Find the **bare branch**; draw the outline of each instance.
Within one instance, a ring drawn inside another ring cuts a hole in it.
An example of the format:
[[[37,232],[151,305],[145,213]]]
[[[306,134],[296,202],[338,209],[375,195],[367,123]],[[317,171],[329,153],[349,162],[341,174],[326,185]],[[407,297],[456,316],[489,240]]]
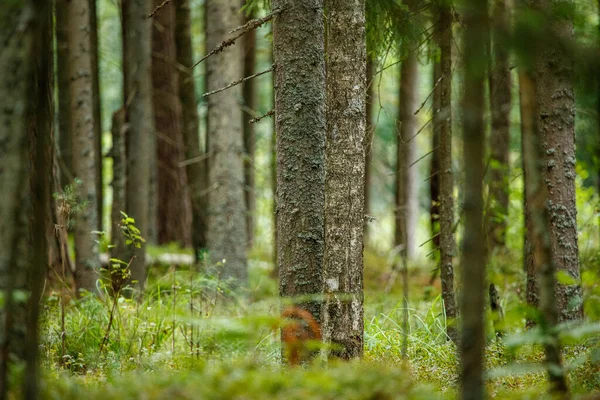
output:
[[[275,66],[271,66],[269,69],[262,71],[247,77],[242,78],[238,80],[232,82],[226,86],[209,92],[205,93],[201,96],[201,98],[205,98],[209,96],[213,95],[226,90],[230,88],[238,85],[246,81],[273,71]]]
[[[250,120],[249,123],[253,124],[258,122],[265,118],[273,116],[275,114],[275,110],[273,109],[261,116],[256,117]]]
[[[156,7],[148,16],[147,18],[151,18],[164,7],[172,1],[170,0],[164,0],[161,4]]]

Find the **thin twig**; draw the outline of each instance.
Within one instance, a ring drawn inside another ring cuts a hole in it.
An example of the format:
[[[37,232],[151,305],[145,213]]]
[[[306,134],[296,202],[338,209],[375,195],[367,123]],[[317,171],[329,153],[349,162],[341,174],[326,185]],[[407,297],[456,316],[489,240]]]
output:
[[[219,45],[209,53],[204,56],[191,67],[192,70],[198,65],[213,55],[222,52],[226,48],[235,44],[236,40],[238,39],[246,33],[259,27],[268,21],[281,12],[279,9],[274,11],[266,16],[260,19],[252,20],[245,24],[241,27],[237,28],[232,31],[236,33],[235,36],[225,40]]]
[[[205,153],[197,157],[191,159],[185,160],[179,163],[179,167],[185,167],[185,166],[200,162],[210,157],[210,152],[205,152]]]
[[[159,5],[149,14],[147,18],[152,18],[158,11],[171,2],[171,0],[165,0]]]
[[[258,122],[265,118],[273,116],[275,114],[275,110],[273,109],[272,109],[265,114],[264,115],[253,118],[248,122],[251,124],[253,124]]]
[[[226,86],[209,92],[205,93],[201,96],[201,98],[205,98],[212,95],[216,94],[231,88],[249,80],[265,74],[273,71],[274,67],[272,65],[269,69],[262,71],[247,77],[242,78],[232,82]]]
[[[443,74],[435,83],[431,91],[427,96],[419,108],[415,111],[413,115],[417,115],[422,109],[426,104],[429,99],[435,91],[438,85],[443,79]]]

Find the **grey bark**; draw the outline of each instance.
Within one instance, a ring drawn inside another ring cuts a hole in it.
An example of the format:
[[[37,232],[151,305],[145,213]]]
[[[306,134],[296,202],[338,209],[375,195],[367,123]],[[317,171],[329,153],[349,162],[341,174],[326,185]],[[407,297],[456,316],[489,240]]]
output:
[[[568,398],[568,390],[565,373],[562,365],[560,341],[555,327],[559,321],[559,316],[557,310],[557,299],[555,295],[555,261],[552,249],[551,234],[551,213],[552,205],[548,196],[549,190],[544,181],[544,172],[547,168],[547,162],[545,158],[547,151],[543,143],[543,120],[538,118],[538,102],[536,77],[526,70],[520,72],[519,78],[522,91],[522,100],[527,108],[533,108],[536,112],[529,114],[531,119],[524,122],[523,139],[523,154],[528,174],[525,184],[528,188],[526,201],[530,206],[530,217],[533,230],[530,236],[533,253],[533,262],[539,284],[539,308],[543,317],[540,326],[545,337],[544,346],[548,373],[551,384],[551,391],[555,394],[562,394],[561,398]]]
[[[493,24],[490,63],[489,83],[490,87],[490,106],[492,119],[490,141],[491,158],[489,184],[489,211],[487,224],[488,250],[491,255],[495,248],[501,249],[505,247],[509,199],[509,157],[511,97],[512,83],[508,47],[505,39],[509,33],[511,21],[511,10],[508,0],[494,0],[493,9]]]
[[[416,141],[414,137],[417,131],[417,122],[414,112],[417,108],[418,96],[418,61],[415,52],[409,52],[402,63],[400,73],[400,90],[398,116],[397,160],[396,173],[395,246],[402,246],[401,254],[409,259],[413,258],[415,250],[414,234],[418,212],[417,183],[416,168],[411,166],[416,154]]]
[[[210,158],[209,177],[208,246],[211,262],[226,261],[222,268],[222,278],[235,278],[237,285],[243,286],[247,285],[247,262],[246,257],[247,227],[245,197],[244,166],[243,162],[244,152],[241,105],[240,100],[242,94],[241,87],[237,86],[208,98],[208,129]],[[206,44],[208,49],[214,48],[222,42],[229,32],[242,23],[238,0],[207,0],[205,7],[207,21],[206,30]],[[217,56],[209,58],[206,62],[207,74],[207,90],[211,91],[225,86],[232,82],[241,78],[242,72],[241,64],[242,54],[239,46],[233,46]]]
[[[176,3],[176,26],[175,35],[177,51],[177,61],[180,66],[179,73],[179,92],[182,108],[182,128],[185,152],[185,159],[190,161],[186,166],[187,177],[191,201],[192,219],[192,243],[196,256],[199,257],[200,251],[206,248],[206,204],[207,197],[205,192],[207,184],[207,159],[195,162],[190,160],[198,160],[202,155],[199,133],[199,118],[195,93],[195,82],[191,68],[194,62],[193,57],[191,34],[191,13],[189,0],[183,0]]]
[[[439,242],[440,252],[440,272],[442,291],[447,322],[447,333],[450,339],[456,342],[458,338],[458,327],[456,322],[457,310],[454,288],[454,273],[453,258],[455,251],[454,226],[454,183],[452,165],[452,43],[452,19],[451,4],[445,4],[440,7],[440,29],[438,38],[441,54],[440,68],[441,78],[439,85],[439,109],[433,119],[439,122],[439,138],[440,166],[439,172],[440,194],[439,210],[440,238]]]
[[[574,73],[573,62],[564,49],[548,41],[544,41],[540,46],[535,68],[536,91],[541,139],[545,153],[544,160],[546,165],[543,178],[547,185],[550,217],[550,234],[552,250],[556,271],[566,273],[575,283],[570,285],[556,283],[556,296],[559,313],[559,321],[578,320],[583,319],[583,305],[577,235],[575,179],[575,100],[573,86]],[[567,40],[573,40],[573,17],[553,15],[551,8],[544,2],[536,0],[531,2],[534,9],[542,11],[548,19],[548,27],[552,35]]]
[[[124,0],[122,4],[123,9],[124,55],[124,75],[126,106],[126,119],[129,127],[127,137],[127,171],[126,210],[127,214],[135,219],[137,228],[141,231],[141,236],[146,237],[149,229],[149,207],[151,163],[153,159],[155,136],[152,102],[151,49],[151,20],[147,18],[152,8],[151,2],[144,0]],[[145,245],[138,249],[130,249],[131,253],[135,258],[131,264],[132,280],[137,281],[137,288],[143,290],[146,278]]]
[[[374,86],[372,82],[374,75],[375,61],[367,50],[366,83],[366,125],[365,162],[364,201],[366,215],[371,215],[371,199],[370,192],[372,177],[371,179],[372,169],[372,147],[375,131],[375,127],[373,121],[373,110]],[[369,232],[368,225],[368,218],[365,218],[364,241],[368,245],[368,236]]]
[[[463,17],[466,27],[464,41],[464,80],[465,88],[463,100],[463,151],[465,175],[464,212],[464,235],[462,245],[461,275],[463,280],[461,302],[462,322],[460,344],[461,366],[461,395],[464,400],[485,399],[485,390],[483,377],[485,337],[485,317],[484,313],[485,297],[484,287],[486,262],[485,257],[485,242],[483,234],[483,218],[484,124],[483,120],[484,106],[484,78],[486,70],[481,61],[485,56],[485,48],[487,33],[487,1],[477,0],[469,0],[464,3]]]
[[[364,0],[349,2],[345,0],[328,0],[327,48],[328,52],[326,88],[327,116],[326,168],[325,191],[325,237],[324,262],[325,300],[322,317],[323,340],[337,346],[330,355],[346,359],[361,357],[363,353],[364,314],[363,305],[363,258],[365,157],[366,123],[366,58],[365,5]]]
[[[254,125],[249,122],[253,115],[252,111],[256,110],[256,97],[255,80],[251,79],[243,83],[242,91],[245,109],[242,113],[242,120],[245,155],[244,165],[245,183],[245,195],[247,218],[247,241],[248,249],[252,247],[254,240],[254,231],[256,207],[255,170],[255,148],[256,136]],[[256,71],[256,30],[252,30],[243,36],[243,41],[242,46],[243,50],[243,77],[254,75]],[[249,14],[245,21],[251,20],[254,16]],[[246,1],[242,0],[242,6]]]
[[[434,248],[439,250],[440,240],[440,152],[440,137],[441,119],[439,115],[441,100],[441,89],[440,84],[435,85],[441,79],[441,63],[434,59],[433,66],[433,110],[432,133],[432,153],[430,167],[429,185],[430,197],[430,231]]]
[[[96,282],[100,265],[96,238],[91,231],[97,230],[99,217],[98,213],[97,176],[96,139],[95,128],[93,71],[91,35],[89,26],[90,16],[89,1],[70,1],[68,8],[68,30],[69,57],[71,122],[73,169],[74,177],[81,179],[82,183],[80,189],[81,199],[86,202],[86,209],[75,217],[75,245],[76,263],[75,278],[78,291],[85,290],[89,292],[96,292]]]
[[[55,0],[55,12],[56,26],[55,30],[57,59],[56,82],[58,94],[58,133],[59,165],[61,173],[60,184],[63,187],[71,183],[73,174],[72,164],[71,121],[71,116],[69,87],[70,85],[68,33],[68,0]]]
[[[103,176],[102,129],[101,97],[100,88],[99,60],[98,59],[98,24],[96,0],[89,0],[90,18],[90,28],[92,67],[93,101],[94,122],[95,144],[95,150],[97,163],[96,168],[96,180],[97,206],[98,224],[96,230],[103,231],[103,223],[102,219],[103,213]]]
[[[273,9],[283,10],[273,22],[274,57],[276,65],[275,78],[275,99],[277,142],[277,226],[278,263],[280,282],[280,295],[284,298],[319,295],[323,292],[324,202],[326,122],[325,115],[325,71],[323,0],[308,0],[301,2],[294,0],[276,0],[272,2]],[[320,321],[321,304],[315,298],[299,304]]]

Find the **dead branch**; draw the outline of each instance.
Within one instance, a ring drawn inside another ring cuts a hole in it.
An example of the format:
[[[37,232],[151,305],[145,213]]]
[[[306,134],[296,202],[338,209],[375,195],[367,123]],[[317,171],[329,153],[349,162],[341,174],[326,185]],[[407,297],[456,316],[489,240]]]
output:
[[[271,66],[269,69],[262,71],[247,77],[242,78],[231,83],[224,87],[205,93],[201,96],[201,98],[205,98],[209,96],[213,95],[231,88],[240,84],[244,82],[257,77],[273,71],[275,66]]]
[[[161,9],[171,2],[171,0],[164,0],[161,4],[156,7],[148,16],[147,18],[151,18]]]
[[[273,109],[264,114],[264,115],[253,118],[248,122],[251,124],[253,124],[258,122],[265,118],[273,116],[275,114],[275,110]]]

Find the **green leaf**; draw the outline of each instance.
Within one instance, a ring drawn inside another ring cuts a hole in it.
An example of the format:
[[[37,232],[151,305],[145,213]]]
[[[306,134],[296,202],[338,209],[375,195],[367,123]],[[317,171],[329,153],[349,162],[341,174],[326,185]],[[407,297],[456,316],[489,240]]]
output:
[[[578,281],[565,271],[558,271],[556,274],[557,281],[562,285],[577,285]]]

